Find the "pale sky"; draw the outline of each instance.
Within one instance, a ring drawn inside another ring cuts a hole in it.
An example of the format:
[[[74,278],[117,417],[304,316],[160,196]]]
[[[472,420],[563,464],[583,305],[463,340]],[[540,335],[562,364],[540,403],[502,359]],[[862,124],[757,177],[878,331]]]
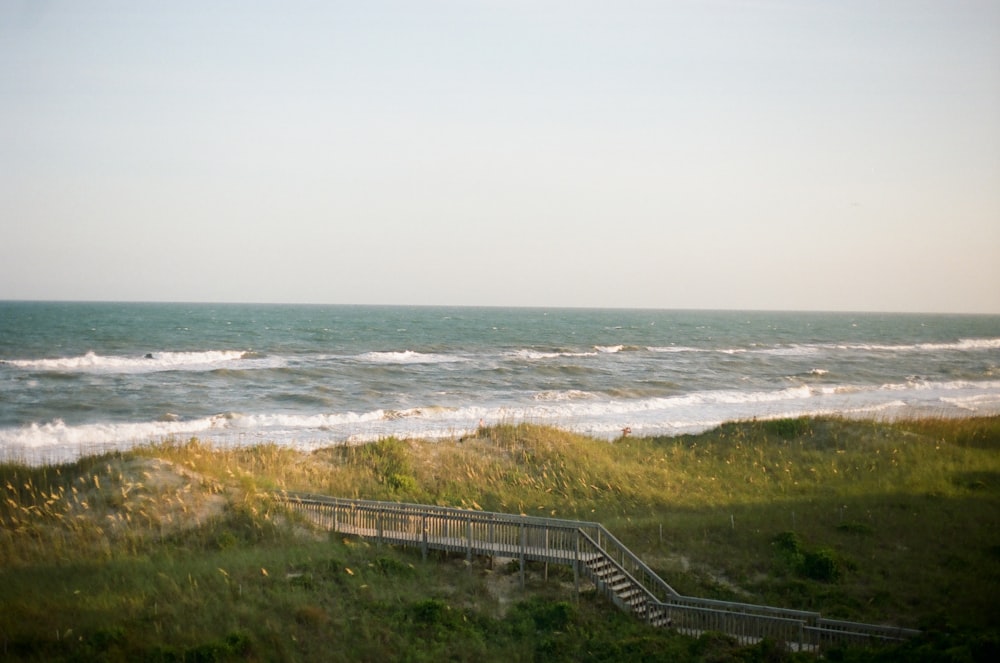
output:
[[[632,0],[188,1],[0,0],[0,299],[278,302],[964,312],[1000,312],[1000,1]]]

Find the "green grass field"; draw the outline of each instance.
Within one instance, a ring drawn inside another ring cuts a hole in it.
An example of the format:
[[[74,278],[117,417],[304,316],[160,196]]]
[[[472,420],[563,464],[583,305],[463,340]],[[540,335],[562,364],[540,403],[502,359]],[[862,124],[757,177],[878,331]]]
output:
[[[717,633],[694,639],[638,624],[588,592],[578,598],[560,571],[530,574],[526,590],[504,566],[439,555],[425,561],[415,552],[315,532],[274,504],[269,495],[279,489],[600,521],[677,590],[686,594],[821,611],[823,616],[919,628],[927,633],[912,643],[880,651],[834,650],[826,658],[844,660],[996,660],[1000,643],[1000,418],[865,423],[833,418],[731,423],[699,435],[670,438],[624,438],[611,443],[531,425],[489,427],[470,437],[454,441],[384,440],[368,445],[299,452],[272,446],[218,450],[194,440],[161,444],[50,467],[0,465],[0,657],[12,660],[479,660],[810,660],[812,655],[787,653],[774,642],[743,648]]]

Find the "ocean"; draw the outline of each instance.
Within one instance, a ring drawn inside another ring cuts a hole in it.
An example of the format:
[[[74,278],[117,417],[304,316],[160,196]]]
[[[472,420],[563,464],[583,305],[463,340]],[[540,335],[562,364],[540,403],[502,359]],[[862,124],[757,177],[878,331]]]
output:
[[[913,416],[974,416],[1000,413],[1000,316],[583,309],[333,306],[211,304],[0,302],[0,458],[36,464],[62,462],[87,454],[162,440],[198,438],[222,446],[270,442],[302,449],[369,441],[386,437],[457,438],[484,424],[532,422],[613,440],[627,427],[636,435],[674,435],[705,430],[727,421],[826,414],[883,419]]]

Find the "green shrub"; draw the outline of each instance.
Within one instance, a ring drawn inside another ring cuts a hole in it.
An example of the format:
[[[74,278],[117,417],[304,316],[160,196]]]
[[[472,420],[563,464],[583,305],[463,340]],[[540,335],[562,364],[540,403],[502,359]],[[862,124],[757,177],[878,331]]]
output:
[[[833,582],[841,578],[842,566],[837,555],[832,549],[826,548],[810,549],[805,546],[800,538],[795,532],[785,531],[774,537],[773,543],[784,563],[795,573],[806,578],[822,582]]]
[[[393,473],[384,478],[384,482],[391,490],[401,492],[412,492],[416,490],[417,486],[416,480],[411,476],[407,474]]]
[[[418,623],[426,625],[441,625],[447,623],[450,619],[451,607],[446,603],[439,599],[426,599],[413,605],[412,612],[414,620]]]
[[[537,601],[531,607],[531,613],[537,629],[544,631],[563,631],[575,616],[575,611],[572,604],[562,601],[552,603]]]
[[[841,574],[841,567],[833,550],[826,548],[820,548],[813,551],[808,551],[804,553],[800,571],[807,578],[823,582],[833,582],[839,579]]]
[[[789,531],[785,531],[778,534],[773,541],[774,545],[780,550],[786,553],[797,554],[801,552],[802,548],[802,543],[800,538],[795,532]]]

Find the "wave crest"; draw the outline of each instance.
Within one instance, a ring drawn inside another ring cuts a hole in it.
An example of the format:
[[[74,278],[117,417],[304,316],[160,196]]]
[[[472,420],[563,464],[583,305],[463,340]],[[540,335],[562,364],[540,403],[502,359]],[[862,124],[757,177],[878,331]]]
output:
[[[80,356],[51,358],[7,360],[1,363],[26,370],[49,372],[81,372],[136,373],[179,370],[190,371],[213,370],[245,360],[255,362],[245,367],[259,367],[263,364],[272,364],[256,353],[240,350],[208,350],[210,351],[180,352],[167,351],[148,353],[144,355],[99,355],[92,351]]]
[[[357,356],[357,360],[379,364],[419,364],[452,363],[466,361],[461,357],[452,355],[432,353],[426,353],[407,350],[403,351],[372,351]]]

